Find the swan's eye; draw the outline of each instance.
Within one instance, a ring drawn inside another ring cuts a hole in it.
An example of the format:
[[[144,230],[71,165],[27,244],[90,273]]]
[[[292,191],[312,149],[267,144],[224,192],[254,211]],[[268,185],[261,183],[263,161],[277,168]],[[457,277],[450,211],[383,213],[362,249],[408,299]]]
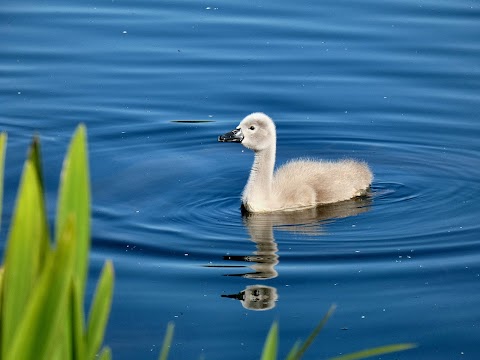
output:
[[[254,126],[250,126],[250,128],[249,129],[253,131],[254,129],[255,131],[255,127]]]

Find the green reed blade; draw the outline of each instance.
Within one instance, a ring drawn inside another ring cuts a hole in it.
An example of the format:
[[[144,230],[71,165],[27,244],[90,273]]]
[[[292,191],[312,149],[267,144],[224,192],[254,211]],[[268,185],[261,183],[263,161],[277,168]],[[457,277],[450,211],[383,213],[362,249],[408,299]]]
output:
[[[87,153],[86,134],[85,125],[78,126],[70,144],[67,154],[64,161],[60,183],[59,195],[56,218],[55,231],[57,242],[59,235],[64,227],[69,216],[74,215],[76,225],[75,229],[76,233],[74,238],[75,242],[75,267],[74,276],[78,278],[79,283],[80,297],[83,298],[86,282],[88,266],[88,255],[90,247],[90,195],[89,172]]]
[[[278,340],[278,326],[277,322],[274,322],[271,327],[267,336],[262,353],[261,360],[276,360],[277,358]]]
[[[3,289],[2,320],[2,349],[4,357],[12,341],[20,322],[24,316],[25,309],[30,299],[31,293],[40,273],[40,254],[41,243],[40,239],[45,232],[45,222],[42,217],[41,206],[42,202],[40,189],[36,172],[31,162],[27,160],[25,164],[17,197],[15,209],[9,232],[8,241],[6,247],[4,264],[5,268]]]
[[[3,305],[3,296],[4,290],[3,292],[4,274],[4,268],[2,267],[0,267],[0,327],[1,329],[3,320],[2,322],[3,315],[2,317],[3,311],[2,307]],[[2,354],[1,345],[0,347],[0,355]],[[1,343],[1,334],[0,336],[0,345]]]
[[[111,360],[112,358],[111,349],[108,347],[104,347],[101,352],[98,358],[100,360]]]
[[[305,352],[313,342],[316,337],[324,327],[326,324],[328,320],[332,315],[336,308],[336,304],[332,304],[329,309],[322,319],[309,336],[306,340],[300,347],[298,351],[294,354],[292,354],[292,359],[301,359],[301,358]]]
[[[111,306],[113,293],[114,271],[111,261],[107,261],[104,266],[94,296],[89,315],[87,337],[87,359],[94,359],[102,344]]]
[[[28,359],[45,360],[57,357],[61,348],[58,343],[59,336],[65,332],[65,323],[68,316],[67,302],[70,289],[75,251],[73,238],[76,234],[74,220],[70,218],[65,225],[62,233],[58,240],[57,249],[53,251],[46,261],[44,269],[33,290],[13,340],[8,352],[4,353],[4,360]]]
[[[85,333],[84,315],[83,304],[83,300],[80,296],[80,292],[78,283],[78,279],[73,279],[71,285],[71,291],[70,293],[71,297],[69,303],[71,307],[71,321],[72,333],[71,331],[72,339],[72,349],[75,359],[86,359],[86,353],[87,349]],[[69,336],[68,332],[66,335]]]
[[[298,358],[298,354],[301,346],[301,342],[299,341],[297,341],[292,348],[287,356],[286,360],[297,360]]]
[[[170,321],[167,326],[167,330],[164,338],[161,350],[159,357],[159,360],[167,360],[169,352],[173,338],[174,330],[174,324]]]
[[[44,184],[42,166],[41,153],[40,140],[38,136],[35,136],[30,146],[29,150],[28,159],[34,167],[37,177],[41,195],[41,203],[40,208],[41,214],[40,214],[45,224],[45,231],[39,236],[42,238],[38,239],[41,241],[39,254],[40,258],[40,266],[42,266],[43,262],[46,257],[50,247],[50,240],[49,227],[47,213],[47,209],[46,202],[44,194]]]
[[[377,347],[356,352],[331,358],[328,360],[352,360],[363,359],[374,356],[383,355],[389,353],[395,352],[402,351],[414,348],[418,345],[410,343],[405,343],[403,344],[396,344]]]
[[[7,134],[5,133],[1,133],[0,136],[0,225],[1,223],[2,208],[3,200],[3,194],[4,174],[4,167],[6,148],[7,138]]]

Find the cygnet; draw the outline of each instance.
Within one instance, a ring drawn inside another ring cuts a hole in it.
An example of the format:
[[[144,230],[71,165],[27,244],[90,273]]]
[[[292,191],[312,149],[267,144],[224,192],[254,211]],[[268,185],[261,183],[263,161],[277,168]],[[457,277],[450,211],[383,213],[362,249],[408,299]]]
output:
[[[349,159],[332,162],[307,159],[291,160],[274,172],[276,152],[276,128],[272,119],[263,113],[252,113],[243,119],[236,129],[218,137],[218,142],[229,142],[240,143],[247,148],[254,151],[255,157],[248,181],[242,195],[242,205],[249,212],[266,212],[299,210],[346,200],[363,195],[371,185],[373,174],[366,163]]]

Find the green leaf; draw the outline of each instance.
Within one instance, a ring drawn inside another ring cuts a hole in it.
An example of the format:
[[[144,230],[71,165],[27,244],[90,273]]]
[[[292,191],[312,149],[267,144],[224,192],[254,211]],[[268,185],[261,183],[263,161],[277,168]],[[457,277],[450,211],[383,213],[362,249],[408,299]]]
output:
[[[40,140],[38,136],[34,136],[34,137],[29,149],[28,160],[30,160],[34,166],[34,167],[36,171],[39,183],[41,189],[44,189],[43,174],[41,163],[41,157]]]
[[[58,357],[59,353],[58,339],[65,330],[65,323],[68,317],[67,312],[68,297],[71,287],[71,281],[75,251],[73,238],[76,234],[74,221],[71,217],[66,224],[58,242],[57,248],[47,260],[43,271],[31,295],[23,316],[19,323],[11,346],[7,347],[8,351],[4,348],[4,360],[27,359],[46,360]]]
[[[170,322],[167,327],[167,331],[165,335],[161,350],[159,357],[159,360],[167,360],[169,352],[173,338],[174,330],[174,324]]]
[[[75,266],[74,275],[78,280],[80,293],[80,297],[83,298],[88,270],[88,257],[90,246],[90,195],[89,172],[87,155],[86,134],[85,126],[79,125],[70,144],[67,155],[64,161],[60,183],[59,196],[57,210],[55,231],[57,242],[59,234],[61,234],[69,216],[73,215],[75,219],[75,229],[76,233],[73,239],[75,242]]]
[[[11,344],[18,327],[24,315],[26,306],[30,300],[31,293],[40,273],[40,253],[41,243],[40,239],[46,231],[44,222],[41,215],[42,197],[36,172],[31,162],[27,161],[24,168],[8,238],[5,254],[4,293],[3,299],[2,336],[2,349],[4,357]]]
[[[336,357],[331,358],[328,360],[352,360],[363,359],[369,357],[381,355],[389,353],[401,351],[411,349],[416,347],[416,344],[408,343],[403,344],[397,344],[382,346],[374,348],[364,350]]]
[[[1,133],[0,136],[0,222],[1,220],[2,210],[3,198],[3,194],[4,174],[4,166],[6,147],[7,138],[7,134],[5,133]]]
[[[94,359],[103,341],[105,330],[108,320],[112,300],[113,292],[114,272],[112,263],[108,260],[103,267],[101,276],[96,289],[89,316],[87,338],[87,359]]]
[[[300,349],[301,343],[300,341],[297,341],[292,348],[287,356],[286,360],[297,360],[298,358],[298,353]]]
[[[86,138],[86,131],[84,125],[79,125],[71,141],[64,162],[60,182],[57,209],[57,214],[55,232],[58,242],[58,235],[62,233],[64,227],[69,218],[72,217],[75,223],[75,236],[72,237],[73,245],[75,249],[73,280],[78,282],[79,297],[83,303],[86,282],[88,271],[88,257],[90,246],[90,193]],[[73,351],[75,335],[73,332],[74,326],[72,322],[72,317],[69,316],[66,321],[61,343],[62,348],[65,355],[69,356]],[[74,305],[69,303],[68,306],[70,308]]]
[[[74,359],[81,360],[86,359],[86,352],[87,348],[86,343],[84,317],[83,304],[83,300],[80,296],[80,292],[79,288],[78,281],[74,279],[71,284],[71,298],[69,304],[71,307],[71,315],[72,337],[72,350],[74,355]]]
[[[0,267],[0,327],[2,323],[2,317],[3,311],[2,313],[3,297],[3,293],[4,273],[4,268],[2,267]],[[1,346],[0,349],[0,354],[2,353],[1,350]],[[1,335],[0,337],[1,339]]]
[[[41,162],[41,156],[40,141],[38,137],[39,136],[35,136],[30,146],[28,157],[28,159],[34,167],[36,173],[41,195],[41,202],[39,211],[40,211],[39,215],[44,223],[44,227],[45,231],[39,235],[40,239],[40,254],[39,252],[40,260],[40,266],[43,266],[43,262],[46,257],[50,247],[50,240],[49,227],[47,213],[47,208],[45,199],[44,194],[44,187],[43,174]]]
[[[293,348],[289,355],[289,359],[301,359],[305,352],[312,343],[316,337],[324,327],[329,319],[332,315],[336,308],[336,305],[333,304],[329,309],[322,319],[312,332],[305,342],[301,344],[295,353]]]
[[[262,353],[261,360],[276,360],[277,356],[278,340],[278,325],[275,321],[269,331]]]
[[[101,352],[99,356],[99,360],[111,360],[112,357],[111,350],[109,347],[104,347]]]

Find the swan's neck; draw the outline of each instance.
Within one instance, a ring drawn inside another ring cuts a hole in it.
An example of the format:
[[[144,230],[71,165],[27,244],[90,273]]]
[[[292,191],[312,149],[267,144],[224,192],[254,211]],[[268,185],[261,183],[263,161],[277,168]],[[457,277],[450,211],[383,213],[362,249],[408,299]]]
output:
[[[243,197],[243,202],[248,209],[252,207],[261,207],[268,206],[272,201],[272,184],[275,161],[276,148],[275,143],[263,150],[256,152],[254,161],[247,184],[244,190]]]

